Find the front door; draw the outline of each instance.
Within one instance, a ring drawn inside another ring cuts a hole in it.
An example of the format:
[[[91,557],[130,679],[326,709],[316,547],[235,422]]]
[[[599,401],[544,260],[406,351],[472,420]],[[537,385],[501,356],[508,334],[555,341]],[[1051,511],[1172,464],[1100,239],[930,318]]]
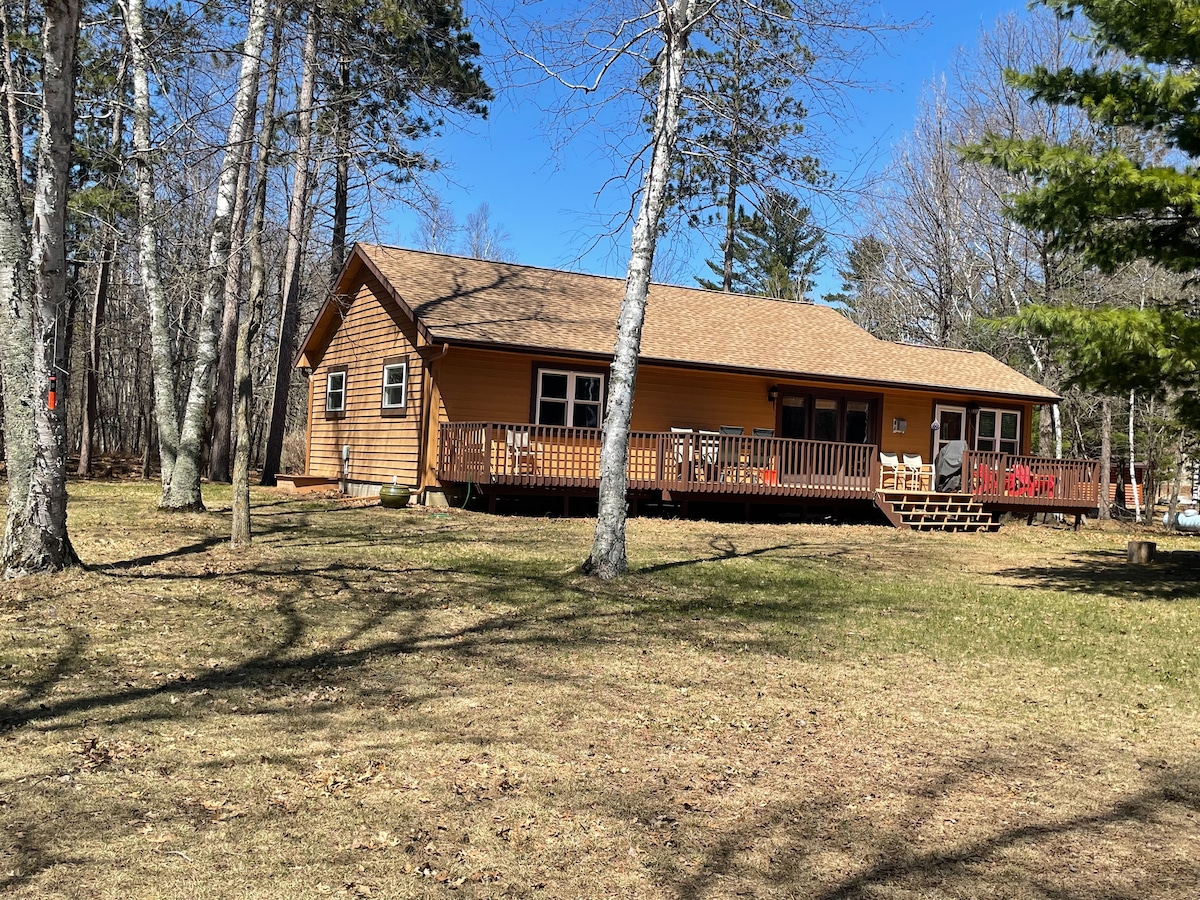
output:
[[[935,433],[934,459],[948,442],[959,440],[966,440],[966,432],[967,412],[966,407],[942,404],[936,404],[935,409],[935,421],[938,426]]]

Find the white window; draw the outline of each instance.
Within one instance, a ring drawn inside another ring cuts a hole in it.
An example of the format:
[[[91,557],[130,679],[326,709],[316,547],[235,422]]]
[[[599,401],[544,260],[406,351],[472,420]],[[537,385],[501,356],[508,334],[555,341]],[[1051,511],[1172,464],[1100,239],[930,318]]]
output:
[[[326,402],[325,409],[329,412],[341,412],[345,410],[346,390],[346,370],[338,370],[329,372],[327,376]]]
[[[599,374],[543,369],[538,372],[536,405],[537,424],[592,428],[599,428],[601,423],[601,405],[603,401],[603,376]]]
[[[1020,413],[1015,411],[992,409],[981,409],[976,413],[975,449],[979,451],[1004,453],[1014,455],[1019,454],[1020,442]]]
[[[407,362],[402,362],[385,364],[383,368],[382,385],[382,408],[387,409],[401,409],[406,406]]]

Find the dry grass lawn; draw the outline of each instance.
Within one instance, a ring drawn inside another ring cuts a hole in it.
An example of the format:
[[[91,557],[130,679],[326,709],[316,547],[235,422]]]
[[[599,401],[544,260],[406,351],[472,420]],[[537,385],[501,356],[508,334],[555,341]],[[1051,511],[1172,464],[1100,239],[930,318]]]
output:
[[[208,515],[158,514],[153,484],[72,484],[71,528],[86,571],[0,584],[0,893],[16,898],[540,897],[551,898],[1193,898],[1200,895],[1200,727],[1200,537],[1157,538],[1164,559],[1151,569],[1124,565],[1125,532],[1008,525],[997,535],[925,535],[878,528],[631,522],[633,575],[603,586],[575,573],[590,540],[590,521],[514,519],[258,495],[255,547],[235,554],[226,547],[228,492],[210,491]]]

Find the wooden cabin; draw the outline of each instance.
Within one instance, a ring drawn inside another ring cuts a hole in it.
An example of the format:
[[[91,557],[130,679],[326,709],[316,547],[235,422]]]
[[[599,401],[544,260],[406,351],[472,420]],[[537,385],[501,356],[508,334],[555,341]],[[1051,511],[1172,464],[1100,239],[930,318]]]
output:
[[[982,522],[997,509],[1043,508],[1077,512],[1095,509],[1098,474],[1088,461],[1047,460],[1029,456],[1034,406],[1058,402],[1057,395],[987,354],[898,344],[876,339],[833,308],[656,284],[650,288],[635,395],[629,468],[631,501],[685,503],[701,499],[805,504],[874,503],[899,525],[907,509],[942,504],[942,519]],[[297,364],[309,373],[306,470],[293,485],[338,485],[347,493],[370,494],[386,483],[408,484],[423,503],[476,492],[490,498],[533,491],[566,497],[594,492],[612,349],[624,280],[388,247],[358,244],[303,343]],[[935,491],[928,467],[947,441],[966,440],[961,487],[951,495]],[[888,454],[921,456],[921,465],[890,466]]]

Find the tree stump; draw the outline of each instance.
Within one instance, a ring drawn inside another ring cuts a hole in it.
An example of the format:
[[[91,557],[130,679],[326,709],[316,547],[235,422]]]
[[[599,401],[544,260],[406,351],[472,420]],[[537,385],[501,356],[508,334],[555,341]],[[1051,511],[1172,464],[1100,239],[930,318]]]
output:
[[[1127,563],[1138,565],[1145,565],[1153,562],[1156,555],[1156,543],[1147,541],[1129,541],[1127,547]]]

